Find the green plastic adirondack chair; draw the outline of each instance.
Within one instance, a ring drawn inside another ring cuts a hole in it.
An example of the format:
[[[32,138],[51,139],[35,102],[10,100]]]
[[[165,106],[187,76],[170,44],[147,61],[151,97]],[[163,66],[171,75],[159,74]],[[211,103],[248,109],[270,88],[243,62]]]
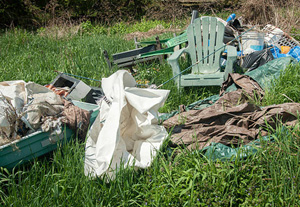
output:
[[[188,26],[187,31],[188,46],[180,50],[174,52],[168,59],[168,61],[172,68],[174,76],[179,76],[175,80],[178,86],[178,87],[193,86],[206,86],[221,85],[227,78],[229,73],[231,73],[233,69],[233,63],[237,57],[237,52],[235,47],[231,46],[225,46],[223,39],[225,27],[225,24],[216,17],[202,17],[194,20],[194,22]],[[191,74],[180,74],[181,72],[178,60],[183,53],[188,53],[192,63]],[[227,59],[225,71],[221,71],[221,54],[227,48]],[[210,56],[202,60],[202,59],[210,54]]]

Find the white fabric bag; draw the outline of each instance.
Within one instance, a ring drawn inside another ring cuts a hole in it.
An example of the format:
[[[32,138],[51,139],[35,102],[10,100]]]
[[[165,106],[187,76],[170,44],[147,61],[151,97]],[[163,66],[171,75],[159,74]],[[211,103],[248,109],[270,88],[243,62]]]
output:
[[[135,165],[135,167],[144,168],[149,167],[154,157],[168,134],[164,127],[158,125],[158,110],[165,102],[169,94],[169,90],[163,90],[136,88],[136,83],[133,77],[126,70],[119,70],[108,78],[102,79],[102,86],[105,96],[112,104],[102,101],[100,112],[89,132],[85,152],[85,175],[92,177],[101,176],[104,172],[112,177],[122,162],[126,166],[130,166]]]

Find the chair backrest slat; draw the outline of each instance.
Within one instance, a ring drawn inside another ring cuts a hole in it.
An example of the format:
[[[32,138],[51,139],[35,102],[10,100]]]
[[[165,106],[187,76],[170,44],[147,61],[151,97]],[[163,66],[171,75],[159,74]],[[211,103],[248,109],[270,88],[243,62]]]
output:
[[[218,27],[216,40],[216,44],[215,48],[218,49],[222,47],[223,45],[224,47],[223,38],[224,40],[224,35],[225,27],[223,23],[219,21],[218,20],[217,25]],[[215,53],[215,59],[219,61],[215,61],[214,68],[219,68],[220,66],[220,62],[221,54],[223,51],[224,50],[220,50]]]
[[[215,49],[217,41],[216,40],[216,32],[210,32],[209,51],[208,49],[209,53],[210,54],[214,53],[216,48]],[[210,31],[217,31],[217,19],[215,18],[211,18],[210,25]],[[216,61],[215,59],[215,55],[210,55],[212,56],[209,56],[208,60],[210,65],[214,65],[215,61]]]
[[[220,21],[219,21],[214,17],[202,17],[194,20],[194,22],[188,27],[187,32],[188,45],[188,49],[192,63],[193,64],[202,59],[210,54],[213,54],[196,65],[192,69],[192,73],[196,74],[203,73],[210,73],[216,71],[220,66],[220,59],[222,51],[223,50],[215,51],[224,45],[223,40],[224,33],[225,29],[225,25]]]
[[[195,23],[194,29],[196,42],[197,46],[198,44],[202,45],[203,43],[202,35],[201,24],[201,20],[199,17]],[[198,61],[203,59],[203,51],[202,47],[195,47],[196,51],[197,62]],[[199,73],[200,71],[198,70],[198,66],[194,67],[192,72],[195,73]],[[201,63],[198,64],[202,65],[203,64],[203,60]]]
[[[188,48],[190,53],[190,57],[193,65],[194,64],[197,62],[196,56],[195,47],[189,46],[192,45],[196,45],[195,39],[194,28],[195,27],[189,26],[187,29],[187,34],[188,44]]]

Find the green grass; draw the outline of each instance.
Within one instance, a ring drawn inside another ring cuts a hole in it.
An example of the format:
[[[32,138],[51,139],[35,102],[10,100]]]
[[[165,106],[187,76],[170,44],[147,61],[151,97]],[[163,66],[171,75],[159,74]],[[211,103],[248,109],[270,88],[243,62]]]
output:
[[[300,102],[300,95],[299,97],[300,91],[300,62],[298,65],[294,66],[289,66],[283,71],[281,71],[280,77],[277,79],[272,83],[271,82],[271,87],[267,90],[263,100],[262,104],[266,106],[269,105],[282,103],[293,102]]]
[[[119,35],[112,35],[108,36],[96,33],[70,36],[65,36],[61,38],[44,36],[16,29],[16,30],[5,33],[0,36],[0,41],[3,46],[0,51],[0,74],[1,72],[0,81],[17,80],[33,81],[43,85],[50,83],[57,75],[56,71],[63,72],[99,80],[114,73],[118,69],[115,65],[112,69],[109,69],[102,52],[106,49],[112,61],[112,54],[127,51],[135,48],[133,41],[126,41]],[[159,111],[164,112],[169,112],[177,108],[181,104],[188,105],[196,100],[205,98],[218,92],[218,88],[213,87],[212,89],[203,88],[190,88],[186,89],[179,94],[172,80],[162,88],[171,90],[171,94],[168,103]],[[160,85],[172,77],[172,70],[166,61],[162,65],[157,62],[147,65],[140,65],[136,66],[137,72],[135,75],[136,80],[146,81],[147,79],[152,84]],[[81,79],[86,83],[93,86],[100,86],[100,82]],[[163,37],[171,37],[173,34],[164,34]]]
[[[278,127],[269,133],[277,133],[273,142],[263,142],[260,150],[254,155],[250,156],[246,159],[224,162],[207,160],[199,151],[190,151],[184,148],[171,149],[166,142],[150,168],[143,170],[125,169],[121,168],[117,175],[115,180],[108,181],[106,177],[93,180],[88,179],[83,173],[84,159],[84,144],[75,139],[46,156],[36,159],[21,167],[10,172],[0,167],[0,206],[7,206],[300,206],[300,179],[299,157],[300,132],[298,126],[289,128]],[[114,35],[107,36],[97,33],[69,36],[61,38],[52,38],[38,35],[33,33],[16,30],[5,33],[0,36],[0,81],[15,80],[19,79],[45,84],[50,83],[56,76],[55,70],[97,79],[105,78],[118,69],[109,70],[103,57],[103,50],[107,50],[109,54],[125,51],[134,48],[134,41],[124,41],[120,36]],[[164,89],[170,89],[171,93],[161,112],[169,112],[175,109],[181,104],[187,105],[195,101],[218,93],[219,88],[186,88],[180,94],[172,81],[163,86]],[[266,94],[266,104],[286,102],[286,100],[276,99],[279,93],[283,93],[296,102],[299,102],[297,93],[299,84],[299,66],[289,68]],[[137,66],[136,80],[148,80],[152,83],[159,85],[172,77],[171,69],[168,64],[153,63],[149,65],[141,65]],[[96,86],[98,82],[82,80],[88,84]]]
[[[151,167],[145,170],[121,169],[114,180],[107,182],[106,178],[91,180],[84,176],[83,167],[84,145],[75,140],[56,151],[52,155],[35,160],[18,170],[11,173],[1,169],[0,173],[1,177],[1,184],[0,198],[5,206],[131,206],[230,206],[264,206],[268,205],[291,206],[296,206],[300,204],[299,194],[300,188],[298,184],[300,175],[299,165],[300,149],[299,129],[289,129],[285,131],[278,127],[275,142],[263,142],[263,149],[256,154],[244,160],[238,160],[230,162],[215,162],[207,160],[197,151],[192,152],[185,149],[179,149],[170,154],[166,145],[156,158]]]

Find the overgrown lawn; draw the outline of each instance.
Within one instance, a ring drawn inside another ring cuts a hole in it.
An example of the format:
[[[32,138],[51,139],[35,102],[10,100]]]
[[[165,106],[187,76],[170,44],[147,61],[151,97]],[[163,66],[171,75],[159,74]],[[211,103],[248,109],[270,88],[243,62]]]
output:
[[[170,148],[166,142],[150,168],[135,170],[130,168],[120,169],[114,181],[106,177],[91,180],[85,176],[83,171],[84,161],[84,143],[80,143],[76,138],[52,153],[32,161],[26,165],[10,172],[0,167],[0,202],[2,206],[300,206],[300,200],[300,172],[299,163],[300,153],[299,149],[300,139],[299,126],[288,128],[278,126],[275,131],[270,129],[270,134],[275,134],[273,141],[263,142],[258,152],[245,159],[238,159],[224,162],[207,160],[200,151],[191,151],[179,148],[175,149]],[[18,30],[5,33],[0,36],[0,81],[17,80],[33,81],[42,84],[50,83],[56,76],[55,70],[100,80],[116,71],[116,67],[109,69],[103,56],[103,50],[107,50],[110,55],[135,48],[133,41],[126,41],[119,36],[107,36],[96,33],[68,36],[60,38],[50,37]],[[276,94],[284,94],[295,102],[299,102],[299,66],[289,68],[266,94],[266,104],[282,103],[288,101],[277,98]],[[207,88],[200,87],[183,89],[180,94],[172,81],[163,86],[164,89],[171,89],[171,94],[161,112],[169,112],[176,109],[181,104],[187,105],[197,100],[205,98],[218,93],[219,87]],[[137,71],[135,75],[136,80],[147,81],[151,84],[159,85],[172,77],[172,71],[167,63],[161,64],[155,62],[149,65],[140,65],[136,67]],[[99,86],[99,82],[83,79],[88,85]]]

